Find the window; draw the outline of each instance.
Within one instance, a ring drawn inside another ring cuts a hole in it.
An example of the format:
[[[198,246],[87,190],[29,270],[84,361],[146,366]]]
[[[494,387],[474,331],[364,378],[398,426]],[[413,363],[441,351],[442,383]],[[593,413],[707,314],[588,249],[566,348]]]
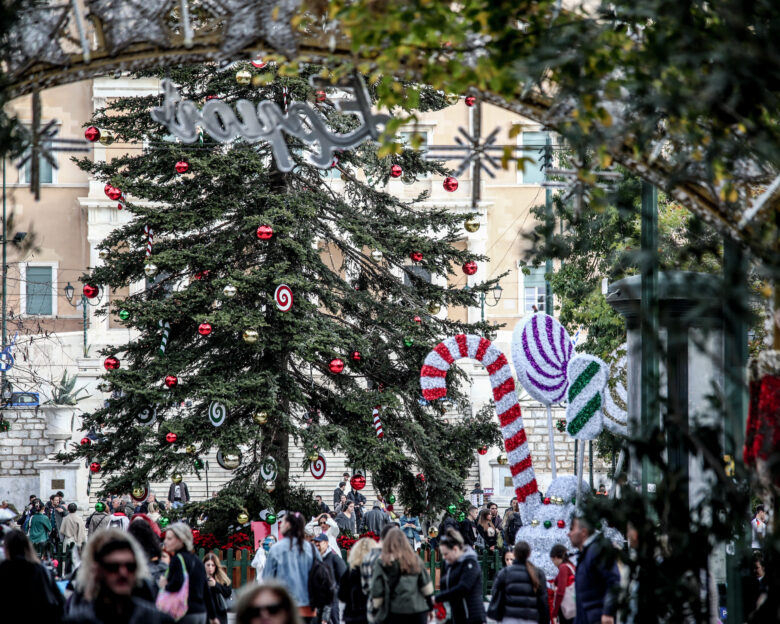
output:
[[[518,172],[522,184],[541,184],[545,178],[544,172],[541,168],[544,161],[544,149],[548,136],[548,132],[533,131],[535,132],[524,132],[520,135],[521,141],[521,157],[533,159],[533,163],[525,161],[523,170]]]
[[[37,264],[20,264],[20,277],[21,313],[28,315],[51,316],[56,315],[56,263],[41,263]]]
[[[39,156],[39,176],[41,184],[50,184],[54,183],[54,169],[49,161],[42,156]],[[19,184],[30,184],[32,176],[32,158],[29,158],[19,171]]]
[[[414,286],[410,278],[409,273],[411,273],[426,282],[431,283],[431,273],[423,267],[414,265],[406,265],[403,278],[405,286]]]
[[[411,148],[413,145],[413,137],[417,137],[414,141],[420,141],[417,149],[423,153],[427,151],[427,148],[430,143],[428,132],[424,130],[420,131],[402,131],[398,133],[399,142],[406,148]]]
[[[530,271],[530,275],[524,275],[524,282],[523,286],[524,298],[524,306],[523,310],[524,314],[533,314],[535,305],[537,311],[543,312],[545,307],[545,267],[529,267]]]

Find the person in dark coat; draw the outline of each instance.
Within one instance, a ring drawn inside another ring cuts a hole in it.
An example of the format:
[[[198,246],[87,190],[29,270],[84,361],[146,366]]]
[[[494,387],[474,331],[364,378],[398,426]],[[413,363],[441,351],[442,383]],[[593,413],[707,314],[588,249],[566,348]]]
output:
[[[493,524],[491,518],[489,510],[484,509],[479,512],[478,520],[476,524],[478,534],[484,541],[486,549],[495,550],[497,545],[499,532]]]
[[[346,483],[347,482],[343,481],[339,483],[338,487],[334,489],[333,496],[333,503],[334,507],[338,506],[341,501],[341,495],[346,496]]]
[[[580,550],[575,579],[575,591],[577,610],[574,624],[614,624],[620,580],[614,549],[608,541],[594,532],[593,528],[585,519],[575,517],[572,521],[569,534],[572,545]]]
[[[164,541],[164,548],[171,555],[168,571],[160,580],[161,589],[174,593],[180,590],[185,580],[182,559],[187,571],[189,587],[188,600],[188,609],[186,615],[178,620],[179,624],[203,624],[217,617],[211,594],[208,588],[206,571],[203,563],[193,552],[193,540],[191,527],[182,522],[178,522],[169,526],[166,530]]]
[[[217,618],[221,624],[228,624],[228,601],[232,594],[232,584],[220,562],[219,558],[213,553],[209,552],[204,557],[203,561],[207,576],[207,585],[214,605]]]
[[[379,550],[379,544],[371,538],[362,538],[356,542],[350,550],[348,560],[348,569],[340,579],[338,593],[338,600],[344,603],[343,619],[345,624],[367,624],[367,604],[368,596],[364,593],[361,580],[361,566],[371,552],[375,549]]]
[[[354,509],[354,504],[352,501],[348,501],[345,509],[339,512],[335,519],[335,521],[341,531],[347,531],[354,535],[357,533],[356,519]]]
[[[314,538],[314,543],[320,554],[324,563],[329,567],[331,571],[336,584],[336,587],[328,621],[331,624],[340,624],[338,590],[338,585],[340,581],[347,569],[347,565],[340,554],[334,553],[330,547],[328,536],[322,533]]]
[[[440,584],[441,590],[436,597],[436,602],[448,602],[451,607],[451,620],[453,624],[485,623],[485,613],[482,592],[482,573],[476,553],[470,546],[465,546],[463,537],[457,529],[450,528],[445,535],[441,536],[439,547],[443,559],[441,569]]]
[[[478,534],[477,529],[476,522],[478,511],[477,507],[472,505],[469,508],[463,521],[459,523],[459,530],[464,539],[464,544],[473,548],[475,545]]]
[[[5,532],[4,539],[5,560],[0,564],[0,619],[4,622],[25,622],[34,620],[51,624],[60,622],[64,606],[64,598],[47,570],[41,565],[29,539],[21,530],[13,529]]]
[[[550,619],[545,576],[543,571],[533,565],[530,561],[531,548],[527,542],[519,541],[514,546],[514,563],[500,570],[495,579],[491,592],[491,599],[487,616],[499,622],[505,619],[534,621],[543,624],[548,624]]]
[[[360,525],[362,533],[369,531],[373,532],[377,536],[380,534],[383,527],[390,522],[388,515],[381,509],[381,502],[377,500],[374,501],[372,510],[364,514],[362,521]]]
[[[168,494],[168,500],[173,508],[177,508],[182,506],[190,501],[190,496],[187,484],[182,481],[178,483],[171,483]]]

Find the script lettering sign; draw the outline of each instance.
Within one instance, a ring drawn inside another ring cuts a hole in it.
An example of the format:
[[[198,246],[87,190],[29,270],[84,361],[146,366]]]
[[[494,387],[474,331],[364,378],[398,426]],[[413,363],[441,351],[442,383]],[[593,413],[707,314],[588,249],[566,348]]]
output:
[[[372,112],[368,93],[359,76],[342,89],[353,91],[356,100],[336,103],[339,111],[359,115],[363,122],[357,130],[343,134],[331,133],[325,123],[325,119],[313,108],[303,102],[293,102],[285,115],[273,101],[262,101],[256,105],[247,100],[238,100],[234,111],[226,102],[216,99],[208,100],[200,110],[195,103],[182,99],[180,94],[170,80],[166,79],[161,82],[165,98],[162,106],[154,108],[151,113],[152,118],[168,128],[170,132],[186,143],[194,143],[198,138],[199,128],[219,142],[228,142],[240,137],[250,142],[267,141],[271,146],[278,168],[283,171],[290,171],[294,166],[283,133],[298,138],[306,144],[316,148],[306,156],[309,163],[319,168],[330,168],[335,152],[354,148],[369,138],[376,140],[384,129],[391,116]]]

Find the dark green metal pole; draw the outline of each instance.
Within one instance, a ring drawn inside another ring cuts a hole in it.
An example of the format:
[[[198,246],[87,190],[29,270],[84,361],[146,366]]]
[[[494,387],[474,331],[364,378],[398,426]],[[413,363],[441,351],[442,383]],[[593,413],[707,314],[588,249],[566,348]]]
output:
[[[641,398],[640,411],[642,436],[646,437],[652,429],[658,426],[658,403],[659,387],[658,354],[659,321],[657,248],[658,244],[657,189],[645,180],[641,183],[641,293],[640,316],[641,351]],[[654,491],[656,482],[649,460],[645,457],[642,462],[642,494],[647,496],[651,485]]]
[[[6,209],[6,158],[3,156],[2,163],[2,256],[2,349],[6,349],[7,333],[7,318],[6,314],[7,292],[7,232]],[[4,392],[6,387],[6,372],[2,370],[0,382],[0,393]],[[0,401],[4,403],[4,397]]]
[[[545,313],[551,316],[553,315],[553,298],[551,284],[548,276],[552,274],[553,270],[553,266],[552,259],[548,256],[545,265]],[[545,213],[546,225],[549,233],[552,234],[554,225],[554,221],[552,205],[552,190],[548,187],[545,192]],[[544,159],[545,167],[549,169],[552,165],[552,145],[549,133],[546,139]],[[548,244],[550,242],[548,237]]]
[[[743,478],[745,473],[742,461],[742,452],[746,422],[747,403],[745,374],[747,361],[747,316],[749,312],[747,304],[749,295],[747,287],[747,260],[742,249],[731,237],[725,237],[724,242],[724,362],[725,366],[724,385],[726,405],[724,429],[725,437],[724,451],[734,460],[735,478]],[[740,569],[740,563],[748,548],[746,530],[741,530],[735,539],[733,554],[726,557],[727,599],[728,622],[743,622],[745,614],[742,592],[743,581]],[[732,510],[741,517],[747,517],[749,509]]]

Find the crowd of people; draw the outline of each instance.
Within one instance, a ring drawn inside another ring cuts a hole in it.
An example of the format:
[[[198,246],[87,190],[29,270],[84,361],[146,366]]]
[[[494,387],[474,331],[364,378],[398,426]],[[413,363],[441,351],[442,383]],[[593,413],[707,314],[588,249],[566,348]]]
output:
[[[456,624],[477,624],[490,619],[507,624],[614,624],[619,593],[626,590],[625,575],[610,544],[583,517],[572,518],[568,534],[573,551],[558,543],[547,554],[558,573],[553,580],[531,562],[531,544],[514,538],[523,522],[515,499],[503,515],[490,500],[481,509],[473,505],[458,518],[447,512],[427,541],[420,521],[407,506],[399,517],[380,496],[367,508],[365,497],[356,490],[345,496],[343,482],[334,494],[333,511],[317,496],[318,514],[309,519],[296,512],[279,513],[278,537],[267,536],[252,562],[259,583],[244,588],[235,601],[232,583],[217,555],[208,552],[202,560],[195,554],[192,527],[179,521],[162,530],[153,516],[159,504],[151,494],[143,504],[132,505],[126,497],[107,499],[90,517],[82,518],[75,504],[65,504],[61,491],[52,495],[45,506],[37,496],[17,518],[17,527],[5,526],[0,567],[0,603],[10,623],[28,619],[30,605],[35,605],[38,618],[50,624],[128,624],[180,622],[184,624],[227,624],[230,609],[239,624],[423,624],[431,618]],[[500,551],[503,568],[493,571],[489,605],[484,602],[484,580],[478,552]],[[418,551],[425,541],[441,555],[440,571],[434,580]],[[345,559],[336,538],[343,532],[374,534],[354,541]],[[59,571],[51,557],[58,539],[72,556]],[[768,593],[762,559],[757,555],[754,567],[759,595]],[[764,539],[766,516],[760,508],[754,520],[754,539]],[[627,536],[630,546],[637,537],[630,527]]]

